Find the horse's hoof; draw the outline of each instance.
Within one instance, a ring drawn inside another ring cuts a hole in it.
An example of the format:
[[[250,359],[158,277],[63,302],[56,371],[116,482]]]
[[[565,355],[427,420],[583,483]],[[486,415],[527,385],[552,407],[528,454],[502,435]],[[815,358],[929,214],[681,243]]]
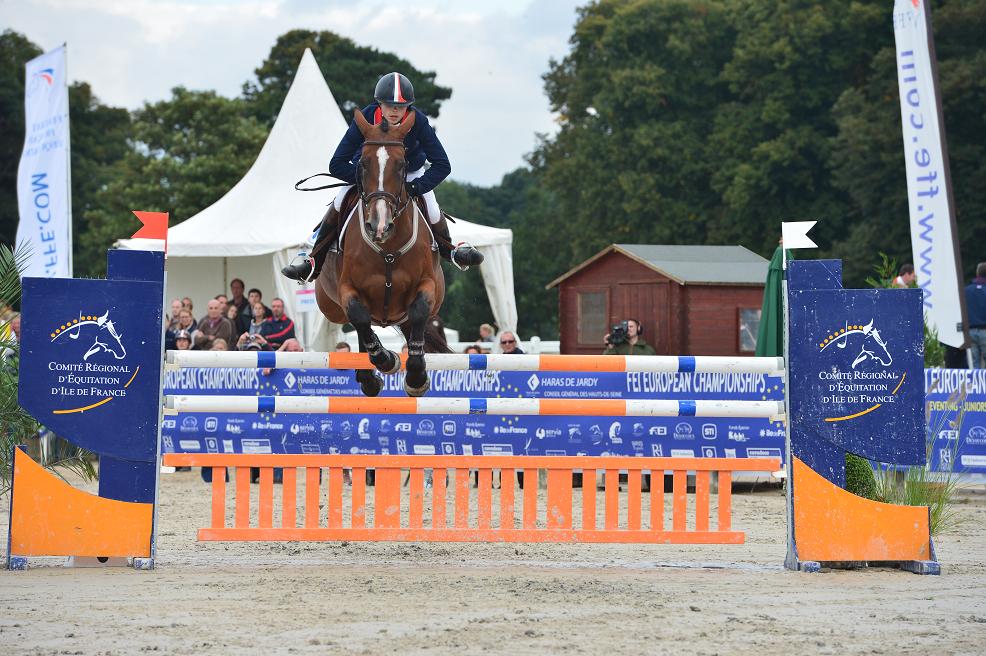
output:
[[[423,384],[418,387],[412,387],[408,385],[407,379],[405,379],[404,388],[408,396],[415,397],[420,397],[425,395],[430,388],[430,380],[426,375]]]
[[[389,375],[397,373],[401,367],[401,360],[398,354],[389,350],[385,350],[378,353],[376,357],[371,357],[371,362],[377,370],[384,374]]]
[[[378,396],[383,386],[383,381],[379,374],[373,371],[372,377],[361,380],[360,381],[361,390],[366,397],[374,397]]]

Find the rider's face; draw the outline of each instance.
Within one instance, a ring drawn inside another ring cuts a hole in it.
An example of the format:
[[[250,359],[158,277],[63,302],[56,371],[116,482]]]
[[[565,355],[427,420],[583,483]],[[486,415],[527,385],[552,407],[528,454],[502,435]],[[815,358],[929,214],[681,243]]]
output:
[[[396,125],[403,119],[406,111],[406,107],[400,106],[396,106],[385,103],[380,103],[382,117],[387,120],[388,123]]]

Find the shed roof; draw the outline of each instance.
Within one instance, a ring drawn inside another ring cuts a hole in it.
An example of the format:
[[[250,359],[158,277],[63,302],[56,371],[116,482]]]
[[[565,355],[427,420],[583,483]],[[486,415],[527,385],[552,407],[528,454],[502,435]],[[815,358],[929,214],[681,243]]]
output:
[[[612,244],[548,284],[547,288],[555,287],[566,279],[587,267],[610,252],[617,252],[683,285],[691,284],[708,285],[761,285],[765,283],[769,261],[742,246],[619,244]]]

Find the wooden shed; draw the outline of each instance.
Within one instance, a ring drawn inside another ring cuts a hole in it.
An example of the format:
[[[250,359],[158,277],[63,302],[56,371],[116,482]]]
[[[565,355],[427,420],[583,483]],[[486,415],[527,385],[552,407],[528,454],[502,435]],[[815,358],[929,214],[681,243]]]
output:
[[[559,287],[561,353],[573,354],[599,354],[604,347],[604,337],[613,325],[627,318],[639,319],[643,328],[643,337],[659,354],[682,355],[750,355],[754,354],[768,261],[741,246],[705,246],[613,244],[550,283],[547,288]]]

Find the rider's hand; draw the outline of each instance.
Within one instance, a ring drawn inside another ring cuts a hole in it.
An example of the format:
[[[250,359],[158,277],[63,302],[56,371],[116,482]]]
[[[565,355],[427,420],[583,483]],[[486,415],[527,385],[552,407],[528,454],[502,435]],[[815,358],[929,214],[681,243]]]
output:
[[[409,197],[414,197],[420,195],[417,188],[415,181],[407,181],[405,184],[405,188],[407,193]]]

